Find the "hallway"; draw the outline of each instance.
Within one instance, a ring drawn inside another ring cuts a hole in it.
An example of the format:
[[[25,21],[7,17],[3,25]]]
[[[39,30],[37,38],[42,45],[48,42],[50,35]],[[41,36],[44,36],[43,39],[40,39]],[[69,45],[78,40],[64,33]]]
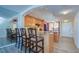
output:
[[[55,43],[55,46],[54,53],[79,53],[79,49],[77,49],[72,38],[64,37],[62,37],[58,43]]]

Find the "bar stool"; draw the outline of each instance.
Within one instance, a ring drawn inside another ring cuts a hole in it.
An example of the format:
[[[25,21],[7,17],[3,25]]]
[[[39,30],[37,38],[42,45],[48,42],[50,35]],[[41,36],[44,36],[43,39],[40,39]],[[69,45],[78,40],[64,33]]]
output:
[[[15,37],[15,35],[13,33],[11,28],[7,28],[6,31],[7,29],[7,39],[8,39],[12,42]]]
[[[7,39],[9,39],[9,28],[7,28],[6,31],[7,35]]]
[[[21,30],[21,38],[22,36],[21,45],[21,51],[23,46],[24,46],[25,50],[26,53],[27,49],[28,47],[29,49],[29,38],[27,36],[26,29],[24,28],[19,29]]]
[[[19,28],[15,28],[16,38],[16,42],[15,46],[17,47],[17,44],[19,49],[20,47],[20,37],[21,39],[20,29]]]
[[[30,44],[29,48],[29,52],[39,53],[40,52],[44,53],[44,38],[37,35],[37,31],[36,28],[28,28],[28,32],[30,40],[29,46]]]
[[[6,31],[7,29],[7,39],[11,39],[11,28],[7,28]]]

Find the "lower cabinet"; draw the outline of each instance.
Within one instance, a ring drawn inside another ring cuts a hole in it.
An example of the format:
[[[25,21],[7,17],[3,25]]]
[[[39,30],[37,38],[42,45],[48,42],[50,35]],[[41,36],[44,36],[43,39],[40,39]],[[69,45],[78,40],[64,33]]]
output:
[[[54,42],[58,42],[59,40],[59,33],[58,32],[54,32],[53,35]]]
[[[54,49],[54,38],[53,34],[50,34],[49,37],[49,53],[52,53]]]

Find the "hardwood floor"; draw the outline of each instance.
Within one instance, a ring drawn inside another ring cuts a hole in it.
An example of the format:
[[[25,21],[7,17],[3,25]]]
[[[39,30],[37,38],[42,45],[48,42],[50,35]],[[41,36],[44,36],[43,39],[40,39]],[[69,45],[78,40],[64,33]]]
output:
[[[8,46],[6,46],[2,48],[0,48],[0,53],[22,53],[24,52],[15,47],[15,44],[11,44]]]
[[[55,47],[54,45],[55,48],[53,52],[56,53],[79,53],[79,49],[77,48],[76,47],[72,38],[62,37],[58,43],[55,43]]]
[[[8,39],[4,38],[0,38],[0,53],[22,53],[24,52],[20,50],[16,47],[15,46],[15,41],[12,41],[12,42]]]
[[[12,43],[9,38],[8,40],[5,36],[4,38],[0,38],[0,47],[11,44],[15,42],[16,41],[12,41]]]
[[[72,38],[63,37],[58,41],[60,42],[54,43],[54,51],[53,49],[52,53],[79,53],[79,49],[77,48],[76,47]],[[6,41],[4,42],[8,44],[6,45],[4,44],[3,46],[2,44],[4,41],[1,41],[0,46],[0,53],[24,53],[24,47],[22,51],[16,47],[15,48],[15,43],[12,43],[8,42],[4,39]],[[28,54],[28,51],[27,52]]]

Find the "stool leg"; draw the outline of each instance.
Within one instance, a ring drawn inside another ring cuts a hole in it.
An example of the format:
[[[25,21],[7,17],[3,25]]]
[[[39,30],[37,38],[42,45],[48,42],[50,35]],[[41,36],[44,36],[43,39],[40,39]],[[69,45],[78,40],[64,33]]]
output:
[[[29,54],[31,51],[31,41],[29,39]]]
[[[26,38],[25,45],[25,54],[27,52],[28,44],[27,40]]]
[[[42,40],[42,53],[44,53],[44,40]]]
[[[19,49],[20,47],[20,37],[18,37],[18,43],[17,41],[18,47]]]
[[[16,38],[16,42],[15,47],[17,47],[17,36]]]
[[[23,47],[23,37],[21,40],[21,51]]]
[[[27,52],[27,48],[25,46],[25,54]]]

